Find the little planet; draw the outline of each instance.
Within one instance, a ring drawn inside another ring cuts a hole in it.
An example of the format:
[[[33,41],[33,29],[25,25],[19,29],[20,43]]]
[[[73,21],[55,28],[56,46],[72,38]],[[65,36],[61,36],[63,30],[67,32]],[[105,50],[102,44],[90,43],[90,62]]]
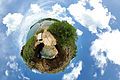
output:
[[[45,18],[40,20],[31,26],[27,35],[26,40],[26,44],[22,47],[21,54],[22,58],[25,63],[30,69],[34,69],[39,71],[43,73],[52,73],[50,74],[57,73],[63,71],[74,57],[76,56],[77,48],[76,44],[77,36],[75,27],[74,27],[66,21],[60,21],[56,19],[49,18]]]

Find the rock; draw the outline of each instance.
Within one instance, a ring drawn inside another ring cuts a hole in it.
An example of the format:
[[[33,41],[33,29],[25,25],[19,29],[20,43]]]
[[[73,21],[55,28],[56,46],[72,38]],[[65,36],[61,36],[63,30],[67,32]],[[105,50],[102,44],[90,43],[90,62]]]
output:
[[[44,45],[48,46],[55,45],[56,45],[56,40],[52,34],[45,29],[42,35],[42,38]]]
[[[48,31],[46,30],[48,29],[44,29],[43,33],[38,33],[40,34],[36,35],[36,40],[35,47],[41,43],[43,43],[45,45],[40,53],[42,58],[51,59],[55,58],[55,57],[58,53],[58,52],[55,46],[56,44],[56,40],[52,34]]]
[[[58,53],[57,48],[56,50],[55,46],[44,46],[44,47],[41,52],[41,56],[42,58],[51,59],[55,58],[55,57]]]
[[[37,34],[39,35],[35,35],[36,38],[35,47],[41,43],[43,43],[42,38],[42,33]]]
[[[43,43],[44,43],[44,45],[48,46],[52,46],[57,44],[56,40],[52,34],[48,31],[47,32],[47,28],[46,30],[45,28],[43,33],[38,33],[40,34],[35,35],[36,39],[35,48],[38,44]]]

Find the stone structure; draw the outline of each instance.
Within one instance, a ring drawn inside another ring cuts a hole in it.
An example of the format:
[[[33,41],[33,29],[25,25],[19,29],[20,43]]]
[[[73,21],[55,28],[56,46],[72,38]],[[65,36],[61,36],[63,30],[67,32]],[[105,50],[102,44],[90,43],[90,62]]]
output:
[[[56,45],[56,40],[52,34],[45,29],[41,37],[42,37],[43,40],[42,40],[45,45],[48,46]]]
[[[48,31],[46,30],[48,29],[44,29],[43,33],[40,33],[36,35],[36,39],[35,48],[38,44],[43,43],[44,43],[44,46],[41,52],[40,51],[41,55],[42,58],[51,59],[55,58],[55,57],[58,53],[58,52],[55,46],[57,44],[56,41],[56,40],[52,34]]]

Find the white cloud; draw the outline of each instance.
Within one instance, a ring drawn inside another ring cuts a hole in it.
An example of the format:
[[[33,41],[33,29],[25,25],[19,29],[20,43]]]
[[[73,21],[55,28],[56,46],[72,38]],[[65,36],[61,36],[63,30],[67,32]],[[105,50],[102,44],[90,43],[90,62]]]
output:
[[[73,62],[71,61],[68,67],[66,68],[68,69],[76,67],[75,66]]]
[[[97,73],[94,73],[93,77],[97,77]]]
[[[116,64],[120,65],[120,31],[118,30],[114,30],[112,31],[99,34],[98,35],[99,38],[92,42],[91,51],[91,56],[92,56],[97,60],[96,64],[101,68],[104,68],[105,65],[107,65],[107,59],[108,59],[114,63],[115,64]]]
[[[69,66],[69,68],[74,68],[74,63],[71,63]]]
[[[101,69],[101,75],[104,75],[105,70],[103,69]]]
[[[36,73],[41,74],[38,70],[34,69],[32,69],[32,72]]]
[[[65,20],[71,24],[72,24],[72,25],[76,23],[72,20],[72,18],[68,16],[67,17],[66,8],[61,6],[62,5],[56,4],[52,6],[52,10],[50,11],[48,11],[47,16],[48,17],[54,18],[60,20]],[[61,16],[62,14],[62,18]]]
[[[9,76],[8,70],[6,70],[5,73],[6,76]]]
[[[22,80],[30,80],[30,78],[25,76],[22,72],[20,77],[19,75],[19,79]]]
[[[118,76],[119,80],[120,80],[120,73],[119,71]]]
[[[49,15],[57,15],[57,16],[61,14],[61,13],[65,13],[66,12],[66,8],[65,8],[58,4],[54,4],[56,5],[52,6],[52,13],[50,10]]]
[[[61,18],[61,20],[64,20],[73,25],[76,23],[71,19],[73,18],[69,17],[65,16],[66,17]]]
[[[16,56],[9,56],[9,61],[7,62],[7,66],[11,69],[17,71],[18,71],[19,67],[18,69],[18,63],[14,60],[16,60]]]
[[[76,21],[80,22],[83,26],[87,27],[89,30],[90,31],[93,33],[97,33],[97,28],[104,29],[106,29],[110,31],[111,29],[109,25],[109,22],[111,18],[114,18],[115,19],[108,10],[109,9],[105,8],[102,4],[102,1],[100,0],[79,0],[78,3],[72,4],[68,7],[68,10],[73,17],[74,17]],[[89,3],[90,5],[93,9],[86,9],[85,7],[86,3]]]
[[[30,78],[29,78],[23,74],[17,61],[18,61],[19,58],[16,56],[12,55],[12,56],[5,57],[5,59],[9,60],[8,61],[6,65],[6,67],[4,67],[5,71],[4,73],[7,79],[4,80],[7,80],[9,77],[8,76],[12,75],[17,78],[21,80],[30,80]],[[16,76],[15,74],[16,72]],[[23,67],[23,66],[22,65],[22,67]]]
[[[16,56],[9,56],[10,61],[14,61],[16,58]]]
[[[30,7],[31,7],[30,10],[34,13],[40,13],[41,11],[41,9],[39,5],[35,4],[31,4]]]
[[[17,29],[21,22],[23,18],[23,15],[20,13],[13,13],[15,14],[8,13],[3,19],[3,24],[5,24],[8,29],[7,31],[7,35],[8,35]]]
[[[77,28],[76,32],[78,36],[80,36],[84,33],[78,29]]]
[[[63,79],[64,80],[76,80],[80,74],[80,72],[82,69],[82,62],[80,60],[77,65],[77,67],[76,65],[70,73],[68,73],[64,74]]]

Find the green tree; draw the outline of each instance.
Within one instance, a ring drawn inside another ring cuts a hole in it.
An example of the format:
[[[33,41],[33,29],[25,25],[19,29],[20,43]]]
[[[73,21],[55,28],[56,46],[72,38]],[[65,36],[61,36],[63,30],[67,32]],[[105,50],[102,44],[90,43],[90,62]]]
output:
[[[50,26],[48,30],[49,31],[56,37],[59,44],[59,45],[64,46],[68,46],[74,43],[75,43],[75,42],[77,38],[76,29],[70,24],[66,21],[63,21],[59,22],[61,21],[57,21],[51,25]]]
[[[23,48],[23,50],[21,54],[21,55],[26,62],[26,63],[30,63],[32,59],[33,59],[35,54],[34,49],[34,44],[35,40],[34,36],[32,37],[28,40],[26,44]]]

